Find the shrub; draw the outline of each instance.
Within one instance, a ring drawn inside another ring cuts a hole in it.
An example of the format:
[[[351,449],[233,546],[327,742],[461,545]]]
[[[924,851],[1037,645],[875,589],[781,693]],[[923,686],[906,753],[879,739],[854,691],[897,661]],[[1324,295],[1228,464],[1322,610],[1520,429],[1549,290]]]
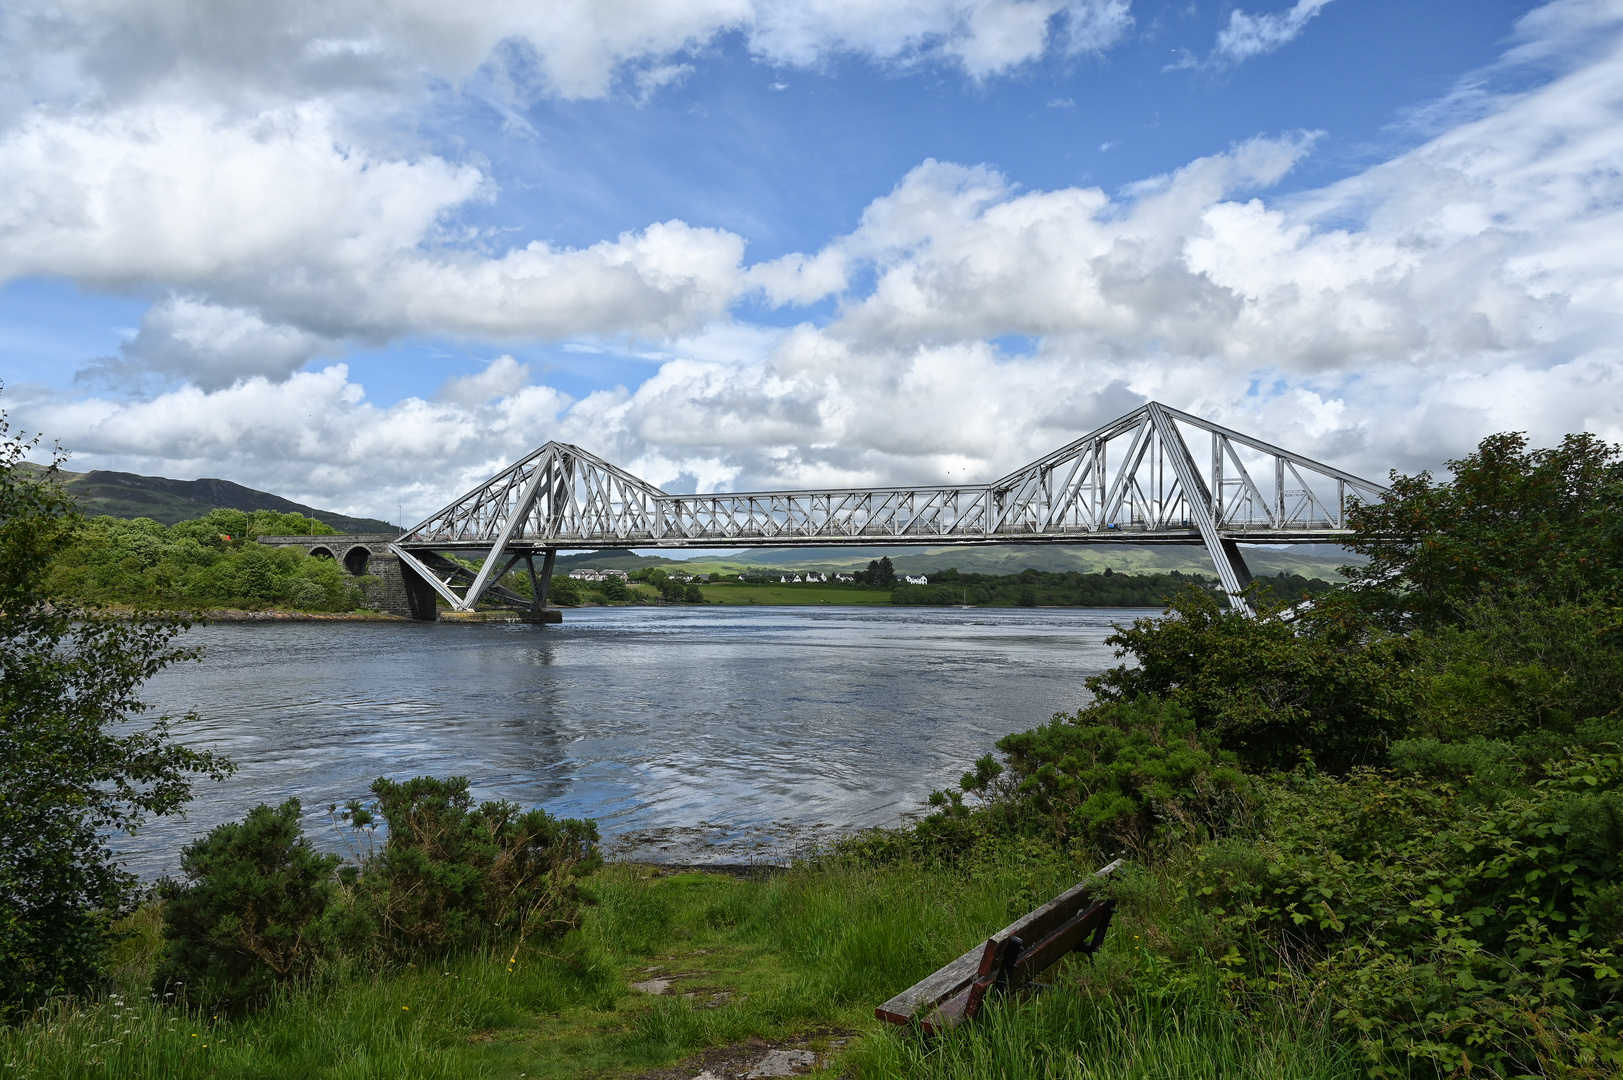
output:
[[[420,777],[400,783],[382,777],[373,784],[374,808],[389,825],[383,850],[363,867],[362,893],[377,919],[387,948],[398,955],[437,955],[489,945],[497,940],[557,934],[577,924],[579,901],[576,879],[600,864],[595,822],[556,819],[540,809],[525,811],[508,802],[485,802],[475,807],[465,778]]]
[[[1623,945],[1619,882],[1623,869],[1623,761],[1615,750],[1583,753],[1548,764],[1536,785],[1506,793],[1492,806],[1445,783],[1363,769],[1344,779],[1297,776],[1263,789],[1267,834],[1258,842],[1219,844],[1202,849],[1187,888],[1236,945],[1226,963],[1234,979],[1257,988],[1294,984],[1327,987],[1340,1022],[1362,1043],[1377,1074],[1391,1074],[1390,1062],[1407,1060],[1445,1074],[1482,1068],[1494,1075],[1611,1076],[1623,1062]],[[1477,746],[1481,759],[1491,765],[1496,757]]]
[[[331,902],[337,857],[317,853],[302,833],[299,801],[291,798],[275,809],[261,803],[242,822],[222,824],[184,849],[181,866],[188,883],[162,882],[165,953],[154,979],[155,990],[161,994],[182,983],[189,999],[225,1007],[251,1004],[264,999],[274,988],[308,975],[323,949],[321,924]]]
[[[1623,448],[1586,433],[1568,435],[1557,448],[1529,449],[1524,434],[1506,433],[1485,438],[1473,454],[1448,464],[1454,479],[1435,485],[1429,473],[1393,477],[1392,486],[1380,501],[1356,508],[1348,517],[1356,535],[1349,547],[1369,558],[1367,565],[1345,569],[1359,600],[1393,627],[1433,627],[1458,622],[1464,610],[1483,598],[1530,590],[1545,603],[1571,602],[1597,596],[1617,596],[1623,581]]]
[[[561,574],[553,577],[548,587],[548,605],[573,606],[580,604],[582,599],[581,590],[577,582],[566,575]]]
[[[1244,817],[1248,784],[1233,754],[1219,749],[1213,736],[1199,732],[1186,708],[1177,703],[1144,697],[1130,702],[1104,702],[1070,716],[1056,716],[1048,725],[1002,738],[996,746],[1006,755],[1013,785],[1008,810],[1047,821],[1058,840],[1080,839],[1093,846],[1114,849],[1125,847],[1143,855],[1155,839],[1197,839]],[[960,782],[964,791],[986,791],[996,774],[988,757]]]
[[[1369,625],[1348,615],[1347,606],[1329,602],[1291,624],[1273,618],[1255,619],[1221,606],[1219,599],[1203,589],[1191,586],[1172,599],[1170,617],[1141,619],[1105,640],[1136,660],[1086,680],[1100,701],[1128,702],[1146,696],[1178,702],[1199,729],[1253,770],[1290,769],[1306,758],[1333,772],[1381,761],[1390,740],[1406,734],[1415,714],[1415,683],[1404,675],[1409,661],[1407,639],[1372,635]]]

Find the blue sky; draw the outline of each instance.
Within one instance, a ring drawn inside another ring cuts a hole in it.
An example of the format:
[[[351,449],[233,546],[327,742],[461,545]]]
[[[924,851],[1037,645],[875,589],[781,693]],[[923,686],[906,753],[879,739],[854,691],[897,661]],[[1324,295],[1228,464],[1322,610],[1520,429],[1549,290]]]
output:
[[[1528,2],[977,0],[491,4],[437,21],[406,4],[210,3],[182,20],[165,3],[117,4],[0,9],[9,84],[0,108],[1,214],[0,373],[14,419],[75,449],[75,466],[222,477],[361,513],[433,503],[544,438],[569,438],[676,489],[994,475],[1152,396],[1369,472],[1434,465],[1504,426],[1550,435],[1583,426],[1616,436],[1616,220],[1620,5],[1599,0]]]

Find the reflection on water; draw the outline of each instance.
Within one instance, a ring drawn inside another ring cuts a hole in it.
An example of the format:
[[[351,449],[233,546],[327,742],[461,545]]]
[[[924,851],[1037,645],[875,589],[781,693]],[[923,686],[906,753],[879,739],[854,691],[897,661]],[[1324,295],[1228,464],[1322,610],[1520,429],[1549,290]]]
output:
[[[146,698],[164,711],[198,713],[174,729],[184,742],[228,753],[241,767],[225,784],[202,784],[186,820],[160,822],[124,844],[133,868],[148,876],[174,870],[180,844],[257,804],[299,796],[319,844],[342,850],[326,827],[326,805],[362,795],[376,776],[466,775],[478,796],[543,806],[559,816],[595,816],[606,836],[645,840],[646,854],[687,861],[770,848],[774,834],[792,842],[860,825],[894,824],[932,789],[951,783],[1004,733],[1026,728],[1085,702],[1082,678],[1116,662],[1102,642],[1111,626],[1146,612],[1110,610],[614,608],[568,611],[562,625],[230,624],[198,628],[189,636],[207,648],[203,662],[169,670],[152,681]],[[696,853],[693,846],[718,842],[734,846]]]

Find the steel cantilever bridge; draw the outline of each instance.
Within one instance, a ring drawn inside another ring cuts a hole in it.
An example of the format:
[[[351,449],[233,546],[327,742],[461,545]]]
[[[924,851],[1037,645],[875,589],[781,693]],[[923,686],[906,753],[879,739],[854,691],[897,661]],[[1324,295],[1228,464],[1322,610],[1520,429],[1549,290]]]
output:
[[[645,548],[682,549],[857,545],[866,546],[1038,543],[1202,544],[1212,556],[1223,588],[1237,605],[1251,577],[1238,543],[1332,543],[1345,535],[1349,500],[1380,498],[1384,486],[1153,401],[992,483],[672,495],[576,446],[550,441],[399,536],[389,548],[457,610],[469,611],[489,592],[543,609],[556,555],[560,549]],[[522,562],[530,571],[532,596],[523,599],[498,584]],[[476,573],[441,553],[484,556]],[[1210,439],[1198,459],[1184,432]]]

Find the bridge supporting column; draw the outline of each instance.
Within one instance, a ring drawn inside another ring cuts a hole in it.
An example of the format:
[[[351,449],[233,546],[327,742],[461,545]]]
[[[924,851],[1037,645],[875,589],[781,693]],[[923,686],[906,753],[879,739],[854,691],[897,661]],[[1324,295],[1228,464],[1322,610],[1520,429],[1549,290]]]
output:
[[[1231,579],[1237,589],[1230,587],[1230,596],[1235,597],[1242,592],[1253,582],[1253,577],[1243,557],[1238,543],[1234,539],[1225,538],[1221,540],[1219,548],[1210,552],[1214,561],[1218,566],[1220,578],[1228,585]],[[1245,605],[1248,611],[1250,605]]]
[[[532,597],[531,613],[541,622],[550,622],[561,621],[561,612],[556,612],[546,607],[557,555],[557,549],[548,547],[545,551],[541,573],[537,575],[532,556],[526,554],[525,559],[530,576]]]

